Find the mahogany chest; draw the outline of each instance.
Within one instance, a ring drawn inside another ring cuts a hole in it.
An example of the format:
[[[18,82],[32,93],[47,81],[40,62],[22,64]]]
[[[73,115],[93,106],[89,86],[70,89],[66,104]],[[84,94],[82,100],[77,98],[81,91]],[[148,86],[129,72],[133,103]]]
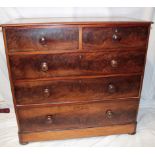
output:
[[[14,104],[19,131],[19,140],[21,144],[25,144],[34,141],[61,139],[72,138],[118,134],[134,134],[136,131],[136,120],[141,92],[148,42],[151,22],[147,21],[139,21],[131,19],[117,18],[52,18],[46,19],[18,19],[8,24],[1,25],[3,32],[9,74]]]

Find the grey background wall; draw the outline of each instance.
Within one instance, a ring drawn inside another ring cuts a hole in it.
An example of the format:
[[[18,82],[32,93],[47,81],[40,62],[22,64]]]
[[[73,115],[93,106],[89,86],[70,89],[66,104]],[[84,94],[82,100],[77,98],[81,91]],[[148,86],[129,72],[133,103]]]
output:
[[[93,8],[77,8],[75,7],[69,8],[22,8],[18,7],[20,8],[0,8],[0,23],[4,23],[14,19],[17,18],[33,18],[38,17],[36,18],[43,17],[91,17],[118,16],[135,18],[144,20],[148,20],[155,21],[155,8],[105,8],[101,7]],[[143,84],[141,106],[151,106],[155,105],[155,102],[142,102],[145,100],[151,101],[155,100],[155,81],[154,83],[155,75],[155,27],[153,24],[152,26],[150,36],[149,46],[148,51],[146,67],[145,72],[144,82]],[[0,30],[0,101],[6,102],[10,107],[12,104],[12,96],[11,94],[9,81],[7,68],[6,64],[6,60],[4,46],[2,33]]]

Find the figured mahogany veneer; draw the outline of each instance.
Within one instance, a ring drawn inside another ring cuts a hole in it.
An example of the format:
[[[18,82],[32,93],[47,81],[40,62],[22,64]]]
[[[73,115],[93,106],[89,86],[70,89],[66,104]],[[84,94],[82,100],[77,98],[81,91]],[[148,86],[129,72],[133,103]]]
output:
[[[12,55],[10,56],[10,60],[12,76],[14,80],[29,79],[41,78],[56,77],[62,77],[77,76],[100,75],[106,75],[126,73],[142,73],[143,71],[145,59],[145,50],[134,50],[128,51],[122,50],[117,50],[114,52],[111,51],[107,52],[78,52],[59,54],[52,54],[18,55]]]
[[[40,19],[33,19],[28,21],[28,19],[20,19],[9,24],[3,24],[2,27],[6,52],[11,87],[17,119],[19,131],[19,140],[22,145],[32,141],[73,138],[125,133],[134,134],[136,131],[136,121],[144,72],[145,63],[151,22],[146,21],[142,21],[120,18],[52,18],[50,19],[45,19],[41,23]]]
[[[64,49],[62,50],[77,49],[78,47],[78,41],[79,39],[78,28],[71,28],[65,27],[67,28],[7,28],[6,34],[8,46],[9,51],[13,52],[16,51],[22,52],[23,51],[43,50],[51,50],[58,49],[56,50]]]
[[[83,128],[98,127],[116,125],[120,125],[124,124],[135,123],[137,113],[138,105],[138,101],[137,99],[127,100],[129,101],[120,100],[115,102],[111,101],[99,102],[95,102],[82,104],[78,103],[69,105],[52,106],[36,107],[32,107],[18,108],[17,112],[20,118],[19,122],[20,122],[21,126],[20,129],[24,132],[33,132],[44,131],[57,130],[78,129]],[[111,112],[110,116],[109,112]]]
[[[83,28],[83,48],[86,49],[92,48],[95,49],[101,49],[118,48],[137,47],[146,48],[147,42],[146,42],[148,35],[148,31],[147,27],[140,27],[136,26],[138,27],[116,27],[104,28],[100,27],[88,28]]]
[[[15,95],[17,104],[36,104],[60,102],[66,102],[87,101],[96,100],[113,99],[122,98],[135,97],[139,97],[139,92],[141,76],[136,75],[138,76],[125,76],[111,77],[101,78],[103,77],[95,78],[71,79],[45,81],[36,81],[20,83],[15,84]]]

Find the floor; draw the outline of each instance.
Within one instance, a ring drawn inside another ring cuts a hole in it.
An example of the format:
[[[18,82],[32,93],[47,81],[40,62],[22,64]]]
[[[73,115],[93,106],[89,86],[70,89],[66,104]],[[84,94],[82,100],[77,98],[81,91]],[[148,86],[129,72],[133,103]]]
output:
[[[144,102],[140,105],[138,117],[137,132],[135,135],[130,135],[126,134],[122,135],[104,136],[100,137],[82,138],[80,139],[62,140],[52,141],[40,142],[36,142],[30,143],[27,145],[20,145],[18,141],[18,137],[17,133],[18,131],[14,112],[13,108],[11,108],[11,112],[8,114],[0,114],[0,146],[12,146],[10,147],[21,146],[25,147],[34,146],[50,146],[54,147],[65,146],[71,146],[78,147],[76,146],[85,147],[85,146],[92,147],[115,146],[155,146],[155,101],[142,101]],[[153,102],[151,103],[153,104],[149,103],[149,107],[147,106],[147,102]]]

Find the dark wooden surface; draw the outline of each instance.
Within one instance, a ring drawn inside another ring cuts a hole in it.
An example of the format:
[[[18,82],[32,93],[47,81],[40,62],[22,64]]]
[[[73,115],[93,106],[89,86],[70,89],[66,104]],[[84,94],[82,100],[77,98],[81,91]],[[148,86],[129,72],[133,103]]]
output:
[[[39,50],[37,51],[46,50],[62,50],[78,49],[79,47],[79,41],[78,28],[73,28],[63,27],[61,28],[7,28],[6,31],[6,35],[8,39],[7,42],[9,51],[12,52],[19,51],[17,52],[28,51],[26,52],[31,51]],[[129,47],[140,47],[145,49],[147,45],[148,28],[146,26],[144,27],[119,27],[113,28],[88,27],[82,29],[83,33],[82,32],[82,36],[83,44],[82,42],[83,49],[105,49],[120,48],[118,49]],[[115,35],[120,39],[114,39],[113,36]]]
[[[117,50],[114,52],[110,52],[112,51],[106,52],[80,52],[82,53],[77,52],[60,54],[54,54],[20,55],[14,55],[10,56],[11,71],[14,80],[25,79],[45,78],[52,77],[62,77],[77,76],[100,75],[105,75],[127,73],[143,73],[145,54],[145,50]],[[42,68],[44,64],[44,62],[47,66],[47,71]],[[113,61],[114,61],[118,64],[114,65],[113,66]]]
[[[8,108],[0,108],[0,113],[10,113],[10,109]]]
[[[135,123],[136,122],[136,118],[138,106],[138,104],[137,100],[114,100],[116,101],[95,102],[91,103],[79,104],[68,105],[58,106],[49,106],[33,108],[25,107],[27,108],[19,108],[18,110],[18,114],[20,118],[20,123],[21,131],[26,132],[44,131],[55,130],[77,129],[80,128],[97,127],[114,125],[123,124]],[[112,114],[111,114],[110,118],[107,112],[109,112],[110,110]]]
[[[117,48],[136,47],[146,48],[147,42],[146,42],[148,34],[148,28],[146,27],[114,27],[110,28],[94,27],[95,28],[89,27],[90,28],[85,27],[87,28],[83,28],[83,48],[86,49],[94,49]],[[117,38],[112,38],[115,36]]]
[[[7,61],[12,92],[19,130],[20,143],[25,143],[30,141],[56,139],[91,136],[126,133],[135,133],[137,112],[141,90],[147,51],[150,27],[151,22],[122,19],[122,20],[115,19],[111,21],[98,19],[78,19],[54,19],[43,21],[30,20],[33,21],[28,23],[24,20],[20,20],[21,24],[15,22],[1,25],[3,29],[3,33],[6,50]],[[47,119],[48,123],[45,123]]]
[[[111,99],[119,98],[138,97],[139,95],[139,90],[140,86],[141,76],[137,75],[138,76],[122,76],[118,77],[98,78],[90,78],[69,80],[65,80],[43,81],[38,81],[19,83],[15,84],[15,94],[17,102],[17,104],[32,104],[58,102],[69,102],[98,100]]]
[[[61,50],[59,49],[67,50],[72,49],[77,49],[79,44],[78,42],[79,38],[78,32],[78,28],[70,28],[67,27],[63,28],[25,28],[18,29],[20,28],[7,28],[6,30],[7,44],[8,48],[10,52],[18,51],[20,52],[24,51],[43,50],[54,50],[52,49]]]

